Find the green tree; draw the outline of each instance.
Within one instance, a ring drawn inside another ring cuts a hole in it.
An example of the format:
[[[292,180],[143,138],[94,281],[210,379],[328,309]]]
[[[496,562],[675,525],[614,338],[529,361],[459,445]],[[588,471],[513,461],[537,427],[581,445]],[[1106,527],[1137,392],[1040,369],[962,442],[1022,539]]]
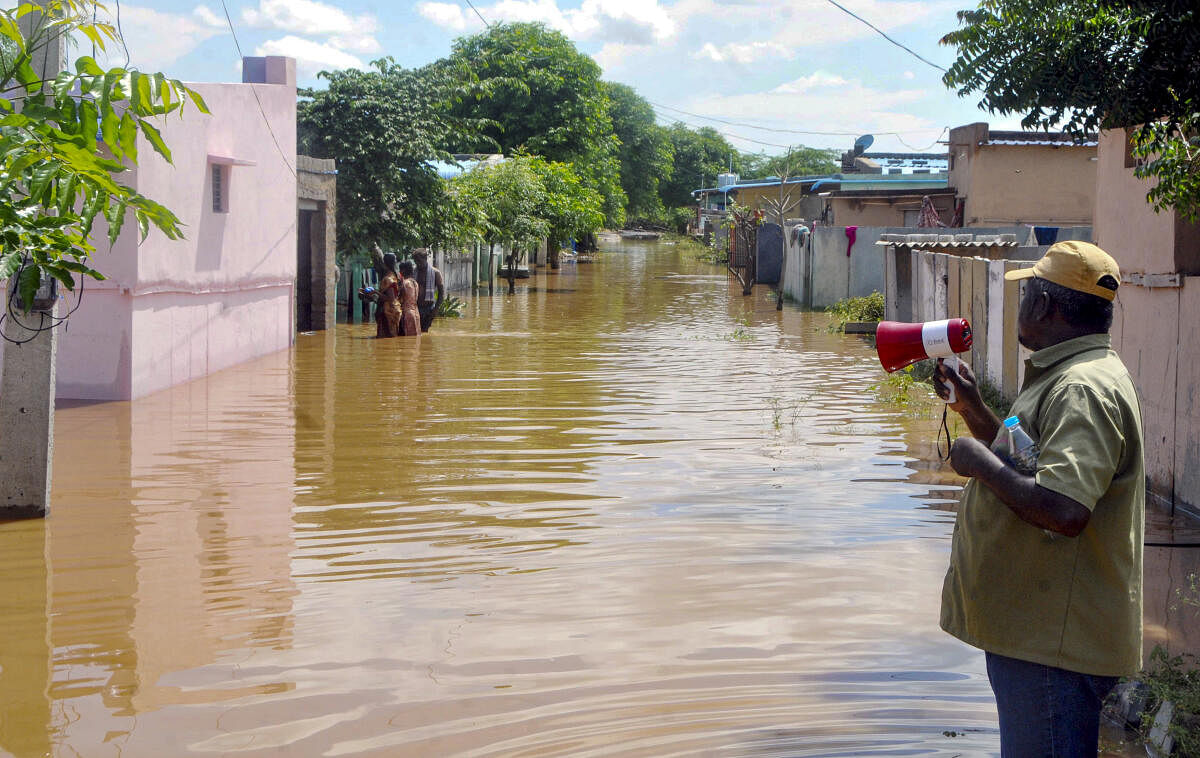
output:
[[[386,248],[421,246],[454,237],[456,218],[431,160],[453,160],[447,148],[455,143],[491,144],[481,133],[482,124],[453,112],[456,101],[471,94],[470,74],[445,61],[416,70],[400,68],[390,57],[372,61],[373,71],[348,70],[318,74],[329,83],[323,90],[302,90],[297,116],[299,149],[315,157],[336,159],[339,173],[337,187],[339,237],[346,240],[345,248],[361,254],[377,243]]]
[[[597,191],[586,185],[569,164],[549,161],[537,156],[528,158],[532,170],[539,177],[544,190],[538,215],[547,222],[550,246],[549,255],[552,268],[558,268],[559,243],[574,239],[580,239],[585,235],[598,231],[604,225],[603,199]]]
[[[666,129],[674,158],[672,171],[666,179],[660,182],[660,196],[664,205],[669,208],[696,204],[691,192],[701,187],[701,181],[710,186],[715,183],[716,175],[727,170],[732,156],[737,153],[721,134],[711,128],[705,127],[695,131],[681,123],[677,123]]]
[[[41,7],[27,4],[0,12],[0,145],[4,157],[0,178],[0,281],[18,276],[18,290],[27,311],[44,277],[52,277],[72,291],[75,274],[104,279],[92,266],[92,229],[97,217],[106,220],[109,244],[116,241],[130,212],[144,238],[153,224],[172,240],[182,236],[179,219],[169,210],[116,180],[119,175],[137,163],[139,135],[169,163],[171,154],[154,121],[183,108],[187,101],[204,113],[208,111],[201,97],[176,80],[127,68],[102,69],[89,55],[77,58],[74,71],[65,71],[46,81],[35,72],[32,61],[56,36],[82,33],[101,51],[118,37],[110,25],[93,21],[93,6],[72,0],[54,0]]]
[[[481,152],[485,140],[499,145],[506,155],[521,150],[572,165],[580,176],[603,196],[607,222],[614,225],[623,224],[626,198],[620,183],[620,169],[617,157],[618,143],[609,113],[609,97],[600,79],[600,68],[591,58],[578,52],[570,40],[560,33],[533,22],[495,25],[478,35],[457,39],[448,62],[478,81],[477,97],[460,99],[455,106],[456,115],[488,124],[478,139],[461,143],[464,152]]]
[[[824,149],[798,146],[781,155],[765,157],[760,167],[750,170],[743,169],[745,178],[759,178],[769,176],[784,177],[809,176],[835,173],[841,169],[837,159],[838,151],[831,149]],[[743,167],[748,163],[743,157]]]
[[[620,142],[618,150],[621,184],[627,198],[627,217],[643,219],[660,219],[663,215],[663,207],[659,192],[660,177],[666,177],[674,165],[670,141],[665,129],[656,124],[654,111],[650,104],[627,85],[616,83],[607,83],[613,129]]]
[[[1133,140],[1137,156],[1147,159],[1135,170],[1138,177],[1159,179],[1147,196],[1157,210],[1170,207],[1195,220],[1200,208],[1200,9],[1193,0],[1029,0],[982,0],[977,9],[959,11],[960,28],[944,36],[942,43],[958,48],[958,57],[942,80],[961,95],[979,94],[981,107],[995,114],[1021,114],[1024,128],[1061,129],[1081,138],[1098,130],[1139,126]]]

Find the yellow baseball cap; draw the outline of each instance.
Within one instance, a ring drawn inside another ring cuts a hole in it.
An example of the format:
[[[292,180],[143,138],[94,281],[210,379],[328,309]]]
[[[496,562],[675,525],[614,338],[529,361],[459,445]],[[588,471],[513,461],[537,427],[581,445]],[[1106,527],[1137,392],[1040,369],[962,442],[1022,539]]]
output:
[[[1116,290],[1102,286],[1099,281],[1105,276],[1111,276],[1116,284],[1120,282],[1119,267],[1113,258],[1096,245],[1081,241],[1063,241],[1052,245],[1033,267],[1011,271],[1005,273],[1005,279],[1011,281],[1034,277],[1045,279],[1067,288],[1097,296],[1109,301],[1115,300]]]

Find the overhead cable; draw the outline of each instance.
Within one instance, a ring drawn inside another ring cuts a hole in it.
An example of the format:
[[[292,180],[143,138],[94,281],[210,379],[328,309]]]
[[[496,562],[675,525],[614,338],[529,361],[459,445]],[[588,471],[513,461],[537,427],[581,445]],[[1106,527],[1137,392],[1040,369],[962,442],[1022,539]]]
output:
[[[831,4],[872,29],[894,45],[904,50],[914,57],[926,64],[944,73],[948,70],[930,61],[888,35],[880,29],[865,19],[864,19],[834,0],[826,0]]]
[[[267,129],[278,152],[283,159],[285,166],[294,177],[298,176],[287,155],[281,147],[263,107],[256,88],[251,86],[250,90],[254,97]],[[222,7],[236,48],[239,54],[239,58],[244,61],[245,57],[240,46],[227,5],[225,0],[221,0]]]
[[[492,26],[483,16],[470,0],[466,0],[467,5],[471,8],[483,23],[486,27],[490,28]]]
[[[698,127],[699,125],[685,121],[675,116],[656,110],[659,108],[668,109],[696,117],[721,123],[781,133],[789,133],[828,136],[858,136],[870,130],[854,132],[837,132],[802,130],[782,129],[758,126],[746,123],[734,122],[693,114],[666,106],[661,106],[651,103],[659,117],[669,121],[675,121],[691,127]],[[949,127],[943,127],[941,132],[931,144],[923,148],[916,148],[909,144],[901,137],[899,132],[871,132],[875,135],[892,136],[906,148],[915,152],[925,152],[936,146],[940,141],[942,136],[948,131]],[[793,148],[795,144],[787,145],[762,141],[713,128],[721,135],[732,138],[772,147]]]

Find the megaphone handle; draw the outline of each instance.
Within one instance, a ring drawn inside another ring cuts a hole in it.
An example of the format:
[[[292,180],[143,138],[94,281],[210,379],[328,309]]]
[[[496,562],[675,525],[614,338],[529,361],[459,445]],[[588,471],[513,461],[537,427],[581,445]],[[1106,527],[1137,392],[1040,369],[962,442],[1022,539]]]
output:
[[[951,372],[957,374],[961,360],[954,355],[944,358],[944,365],[948,367]],[[944,401],[947,405],[956,402],[956,389],[953,383],[948,384],[948,394]]]

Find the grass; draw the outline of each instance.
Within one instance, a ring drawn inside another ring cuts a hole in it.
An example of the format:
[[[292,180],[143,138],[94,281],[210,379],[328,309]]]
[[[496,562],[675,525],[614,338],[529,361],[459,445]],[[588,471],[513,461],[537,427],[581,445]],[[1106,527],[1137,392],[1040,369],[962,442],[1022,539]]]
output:
[[[1171,655],[1163,646],[1155,646],[1147,665],[1134,679],[1144,684],[1149,692],[1140,725],[1141,738],[1148,743],[1155,715],[1164,702],[1173,703],[1174,711],[1167,733],[1175,741],[1171,755],[1177,758],[1200,758],[1200,662],[1193,654]],[[1194,619],[1200,620],[1200,575],[1191,572],[1187,577],[1185,587],[1176,590],[1176,602],[1171,605],[1171,611],[1190,610]]]
[[[669,234],[664,236],[675,241],[684,254],[694,259],[714,265],[720,265],[727,262],[724,251],[717,248],[711,247],[696,239],[689,236]]]
[[[877,322],[883,319],[885,306],[884,295],[876,290],[867,296],[847,298],[839,301],[830,306],[826,311],[834,318],[829,327],[829,332],[844,332],[846,324],[850,322]]]
[[[1150,656],[1150,663],[1136,678],[1146,685],[1150,693],[1141,723],[1141,735],[1144,740],[1148,740],[1154,717],[1162,703],[1168,701],[1174,705],[1174,713],[1168,728],[1168,735],[1174,739],[1174,747],[1171,755],[1177,758],[1200,758],[1200,673],[1195,656],[1189,654],[1172,656],[1161,646],[1156,646]]]

